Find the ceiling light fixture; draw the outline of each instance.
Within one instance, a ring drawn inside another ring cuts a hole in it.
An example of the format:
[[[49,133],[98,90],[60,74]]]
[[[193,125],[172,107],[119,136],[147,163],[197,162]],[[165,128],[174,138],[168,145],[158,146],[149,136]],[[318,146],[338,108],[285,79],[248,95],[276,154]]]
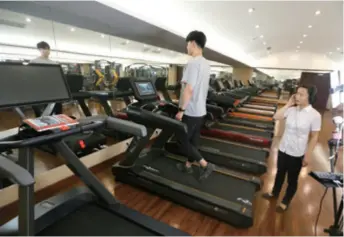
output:
[[[99,35],[103,38],[105,38],[105,35],[103,34]]]
[[[300,49],[300,46],[297,46],[297,49]]]
[[[26,18],[26,22],[31,22],[31,19],[30,18]]]
[[[73,32],[75,31],[75,28],[70,28],[70,31]]]
[[[263,42],[263,45],[266,45],[266,42]]]
[[[256,30],[257,29],[261,27],[258,25],[255,26]]]
[[[303,34],[303,37],[306,38],[307,36],[307,34]]]
[[[161,51],[161,48],[156,49],[159,51]]]
[[[332,52],[329,52],[329,55],[332,55]]]
[[[308,28],[312,28],[312,25],[308,25]]]
[[[299,52],[299,50],[296,50],[296,52]]]
[[[317,10],[315,13],[315,15],[320,15],[321,14],[320,10]]]
[[[303,44],[303,41],[300,41],[300,44]]]
[[[251,13],[256,9],[252,8],[249,8],[248,11],[250,13]]]
[[[262,35],[260,35],[260,38],[264,38],[264,36]]]
[[[341,48],[339,47],[338,46],[337,51],[340,51]]]

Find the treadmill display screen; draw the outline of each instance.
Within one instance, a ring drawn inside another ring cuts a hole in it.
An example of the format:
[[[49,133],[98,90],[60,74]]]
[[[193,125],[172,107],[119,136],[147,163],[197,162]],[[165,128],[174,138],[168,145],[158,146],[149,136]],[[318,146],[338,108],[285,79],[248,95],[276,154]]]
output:
[[[135,82],[135,84],[139,93],[140,96],[151,96],[156,94],[156,93],[153,86],[151,82]]]

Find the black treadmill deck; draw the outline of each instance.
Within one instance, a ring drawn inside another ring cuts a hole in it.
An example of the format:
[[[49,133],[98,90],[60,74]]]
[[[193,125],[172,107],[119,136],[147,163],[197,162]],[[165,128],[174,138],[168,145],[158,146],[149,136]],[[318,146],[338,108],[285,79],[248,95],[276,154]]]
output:
[[[266,132],[249,129],[242,128],[238,127],[231,126],[224,124],[218,123],[214,123],[211,127],[210,129],[217,129],[226,131],[230,131],[244,134],[256,136],[262,137],[264,138],[271,139],[273,135],[272,132],[270,132],[266,131]]]
[[[265,173],[267,169],[267,165],[266,160],[269,154],[268,152],[262,149],[258,149],[250,148],[226,142],[219,141],[209,138],[205,137],[201,137],[199,141],[199,149],[206,160],[217,165],[236,170],[240,171],[259,175]],[[181,152],[175,137],[173,137],[170,142],[165,145],[165,148],[168,152],[179,155],[183,155]]]
[[[214,171],[212,175],[203,181],[199,181],[199,167],[193,167],[193,174],[186,174],[179,171],[175,165],[183,161],[176,159],[168,158],[160,152],[156,151],[147,153],[142,157],[137,160],[135,167],[128,169],[122,168],[116,165],[112,168],[116,178],[116,180],[145,188],[149,190],[186,206],[208,214],[239,227],[248,227],[252,225],[253,221],[252,204],[255,193],[260,184],[256,178],[233,172],[226,173],[226,171]],[[228,185],[228,189],[223,188],[223,184]],[[234,187],[241,187],[239,189]]]
[[[274,122],[257,120],[245,119],[233,117],[228,117],[218,122],[222,123],[226,124],[226,123],[230,124],[239,125],[245,126],[258,128],[265,129],[272,131],[273,131],[274,127]]]

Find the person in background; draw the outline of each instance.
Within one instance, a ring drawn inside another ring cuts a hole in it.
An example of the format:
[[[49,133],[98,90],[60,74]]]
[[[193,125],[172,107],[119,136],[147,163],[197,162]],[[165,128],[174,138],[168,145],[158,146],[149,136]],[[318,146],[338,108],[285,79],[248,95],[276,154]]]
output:
[[[301,168],[307,166],[310,161],[313,151],[318,140],[319,132],[321,128],[322,121],[320,113],[312,107],[312,103],[314,103],[316,95],[316,87],[301,85],[296,89],[296,94],[292,95],[286,105],[282,108],[278,110],[274,116],[274,120],[281,120],[286,119],[285,130],[280,142],[278,154],[277,167],[277,173],[276,175],[273,189],[271,193],[264,193],[262,197],[269,199],[274,198],[278,198],[279,195],[286,176],[287,174],[288,185],[286,193],[281,203],[278,205],[277,210],[281,212],[287,210],[290,203],[297,190],[298,180]]]
[[[42,42],[37,43],[37,48],[39,51],[41,55],[38,57],[30,61],[30,63],[45,64],[58,64],[58,62],[55,62],[49,59],[50,53],[50,48],[49,44],[44,41],[40,41]]]
[[[50,45],[44,41],[40,41],[42,42],[37,43],[37,48],[40,52],[41,56],[38,57],[30,61],[30,63],[37,64],[60,64],[57,62],[53,61],[49,59],[50,53]],[[56,103],[54,108],[53,113],[58,114],[62,114],[63,112],[63,108],[62,103]],[[33,106],[33,109],[36,115],[36,116],[40,116],[42,114],[45,107],[46,106]]]
[[[210,64],[203,56],[203,52],[206,42],[206,37],[204,33],[199,31],[191,31],[186,39],[187,45],[187,52],[192,58],[187,64],[183,74],[181,83],[182,85],[181,94],[179,102],[179,111],[176,115],[176,119],[181,121],[187,125],[187,137],[180,137],[179,140],[181,152],[185,154],[188,159],[185,163],[180,163],[176,166],[181,172],[185,172],[190,174],[193,172],[192,165],[193,162],[199,162],[201,169],[200,176],[200,180],[208,178],[211,173],[215,169],[214,165],[209,163],[203,158],[198,149],[198,142],[200,138],[201,127],[202,127],[206,113],[206,100],[208,92],[210,76]]]

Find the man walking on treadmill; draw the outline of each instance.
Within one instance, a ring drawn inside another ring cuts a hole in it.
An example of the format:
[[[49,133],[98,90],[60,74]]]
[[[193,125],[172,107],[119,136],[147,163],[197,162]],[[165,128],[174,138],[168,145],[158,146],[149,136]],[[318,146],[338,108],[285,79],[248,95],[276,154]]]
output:
[[[176,116],[176,119],[186,123],[188,131],[187,137],[180,137],[179,139],[181,152],[182,152],[187,156],[188,160],[185,164],[179,163],[176,167],[181,171],[191,174],[193,172],[192,163],[197,162],[200,164],[201,168],[200,179],[206,179],[211,174],[215,167],[203,158],[198,149],[198,142],[200,138],[201,127],[202,127],[204,118],[206,114],[206,100],[209,86],[210,74],[210,64],[203,56],[203,49],[206,43],[206,37],[204,33],[199,31],[191,31],[186,39],[187,45],[187,53],[193,57],[187,64],[183,74],[182,82],[182,90],[179,102],[179,111]]]

